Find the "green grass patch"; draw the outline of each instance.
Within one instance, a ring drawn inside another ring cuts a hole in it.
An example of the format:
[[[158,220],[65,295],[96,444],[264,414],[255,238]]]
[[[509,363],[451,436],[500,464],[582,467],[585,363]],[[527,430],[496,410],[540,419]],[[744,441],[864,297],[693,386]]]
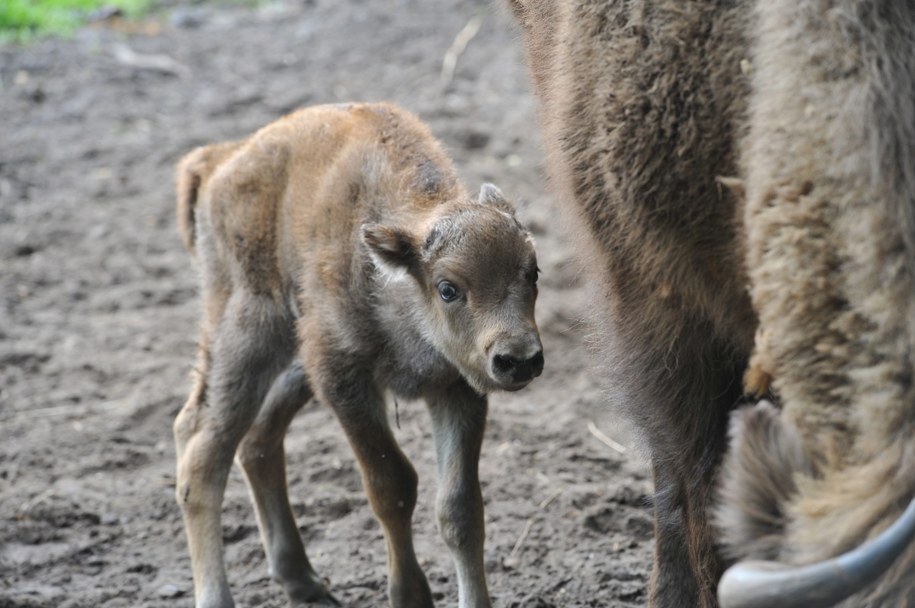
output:
[[[137,17],[149,9],[151,0],[0,0],[0,38],[23,40],[39,35],[52,34],[65,35],[71,33],[94,12],[105,7],[119,7],[129,17]]]

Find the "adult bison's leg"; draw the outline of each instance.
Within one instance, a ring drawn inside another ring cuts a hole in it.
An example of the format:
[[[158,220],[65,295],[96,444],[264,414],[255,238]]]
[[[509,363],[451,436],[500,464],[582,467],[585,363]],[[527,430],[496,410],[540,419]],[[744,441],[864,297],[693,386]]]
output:
[[[687,606],[716,607],[716,583],[723,570],[723,563],[716,551],[709,516],[715,485],[715,477],[725,446],[728,414],[738,402],[742,393],[740,377],[746,358],[731,353],[714,338],[714,332],[707,327],[697,327],[677,342],[676,356],[667,360],[672,363],[656,377],[654,390],[643,392],[640,399],[645,405],[640,423],[652,452],[652,465],[655,484],[655,520],[656,552],[650,591],[650,605],[658,607]]]
[[[680,601],[694,605],[698,603],[698,587],[690,566],[686,522],[685,497],[680,483],[671,467],[664,464],[654,464],[653,469],[654,484],[656,489],[654,497],[655,525],[655,549],[654,564],[650,584],[650,602],[652,606],[671,606]]]

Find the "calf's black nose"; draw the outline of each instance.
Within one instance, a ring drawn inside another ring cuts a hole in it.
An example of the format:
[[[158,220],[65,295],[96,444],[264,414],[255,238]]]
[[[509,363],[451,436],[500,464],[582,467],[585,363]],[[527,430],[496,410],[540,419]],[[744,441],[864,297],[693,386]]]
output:
[[[542,373],[544,362],[543,350],[539,350],[536,354],[527,359],[519,359],[509,355],[495,355],[492,360],[492,366],[494,371],[497,375],[510,377],[513,383],[529,381]]]

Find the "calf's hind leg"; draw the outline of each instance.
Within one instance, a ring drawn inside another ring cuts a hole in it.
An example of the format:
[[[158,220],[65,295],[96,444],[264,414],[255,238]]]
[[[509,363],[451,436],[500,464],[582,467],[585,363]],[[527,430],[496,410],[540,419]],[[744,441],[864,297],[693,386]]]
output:
[[[300,363],[296,361],[275,379],[251,428],[245,436],[238,450],[237,459],[244,472],[256,510],[258,524],[268,560],[271,577],[282,584],[292,604],[317,601],[333,605],[337,604],[309,562],[289,504],[285,470],[286,466],[283,442],[288,427],[294,416],[312,395]]]
[[[292,333],[279,308],[272,300],[237,292],[230,297],[210,340],[202,344],[201,359],[210,363],[173,425],[178,458],[176,494],[184,519],[192,565],[197,608],[225,608],[234,606],[224,569],[221,521],[221,510],[227,478],[237,446],[251,425],[275,376],[288,362],[279,353],[294,352],[294,346],[287,343]]]

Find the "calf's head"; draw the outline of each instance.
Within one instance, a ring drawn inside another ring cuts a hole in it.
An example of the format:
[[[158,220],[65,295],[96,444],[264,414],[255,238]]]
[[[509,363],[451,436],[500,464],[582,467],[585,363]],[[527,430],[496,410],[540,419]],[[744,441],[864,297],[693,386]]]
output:
[[[413,317],[417,319],[424,335],[462,374],[477,392],[486,393],[495,389],[518,390],[540,375],[544,361],[541,342],[534,316],[538,270],[532,238],[516,219],[513,208],[494,185],[484,184],[477,199],[453,201],[443,205],[416,226],[373,224],[363,226],[362,235],[378,267],[408,284]]]

